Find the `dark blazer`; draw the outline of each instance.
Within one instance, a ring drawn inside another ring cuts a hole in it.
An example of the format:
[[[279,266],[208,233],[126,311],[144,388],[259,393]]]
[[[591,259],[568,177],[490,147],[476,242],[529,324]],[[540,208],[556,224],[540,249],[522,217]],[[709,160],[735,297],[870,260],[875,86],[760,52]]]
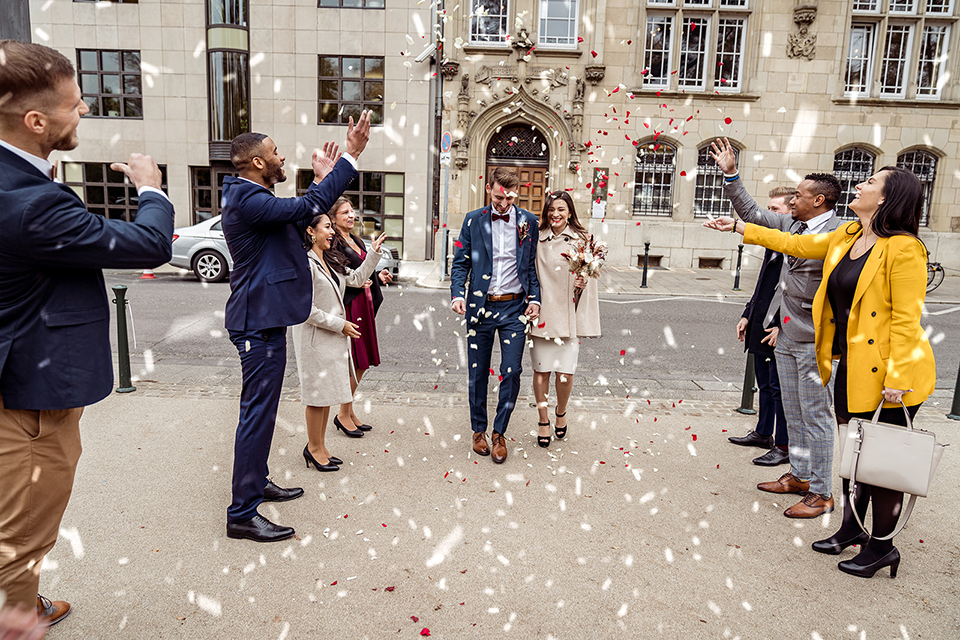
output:
[[[0,146],[0,392],[7,410],[59,410],[90,405],[109,395],[113,385],[113,366],[109,336],[110,309],[101,268],[132,269],[155,268],[171,259],[174,207],[160,194],[145,192],[139,197],[139,207],[135,222],[113,220],[88,212],[84,204],[71,188],[52,181],[29,163]]]
[[[487,206],[467,213],[462,224],[451,271],[451,298],[464,297],[466,306],[466,317],[475,318],[478,311],[484,305],[492,276],[492,245],[491,208]],[[513,207],[517,214],[517,258],[518,276],[528,302],[540,303],[540,287],[536,272],[537,243],[539,238],[539,221],[535,215],[518,207]],[[521,238],[520,226],[525,224],[526,228]],[[470,282],[470,290],[466,291],[468,275]]]
[[[277,198],[266,188],[247,180],[229,177],[224,180],[222,227],[234,264],[230,277],[231,295],[226,304],[225,328],[236,331],[251,331],[296,325],[306,321],[311,309],[312,283],[302,233],[315,215],[327,212],[346,187],[358,174],[349,161],[341,158],[332,171],[320,184],[313,183],[305,195],[293,198]]]
[[[774,350],[770,345],[760,342],[769,334],[764,330],[773,326],[779,327],[779,299],[775,308],[771,308],[771,303],[777,296],[777,286],[779,282],[783,258],[782,254],[766,249],[753,295],[750,300],[745,306],[742,316],[748,320],[744,343],[744,350],[769,356],[773,354]]]

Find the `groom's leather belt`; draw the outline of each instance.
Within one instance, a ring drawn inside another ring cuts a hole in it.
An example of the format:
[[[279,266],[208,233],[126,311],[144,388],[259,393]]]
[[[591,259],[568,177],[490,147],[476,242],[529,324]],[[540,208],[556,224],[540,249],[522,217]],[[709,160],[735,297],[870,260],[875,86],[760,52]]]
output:
[[[487,297],[487,301],[494,302],[510,301],[518,299],[524,296],[522,293],[516,293],[512,294],[488,295]]]

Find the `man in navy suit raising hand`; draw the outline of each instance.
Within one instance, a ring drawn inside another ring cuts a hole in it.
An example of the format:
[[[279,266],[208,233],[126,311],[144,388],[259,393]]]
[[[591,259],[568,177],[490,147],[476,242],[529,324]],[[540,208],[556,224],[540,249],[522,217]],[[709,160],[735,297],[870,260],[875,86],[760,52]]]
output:
[[[492,205],[467,213],[461,228],[451,272],[452,310],[461,315],[466,315],[468,332],[469,399],[473,437],[473,450],[480,455],[491,455],[495,463],[503,463],[508,455],[504,435],[519,392],[525,339],[525,328],[522,316],[533,322],[539,315],[540,288],[535,267],[538,236],[537,216],[514,205],[520,180],[514,171],[498,166],[486,187]],[[485,436],[488,423],[486,405],[490,364],[495,334],[499,335],[501,355],[499,399],[490,446]],[[468,276],[470,281],[468,293],[466,289]]]
[[[256,511],[262,501],[287,501],[303,495],[301,488],[283,489],[269,481],[267,467],[286,362],[286,327],[304,322],[310,313],[313,289],[303,239],[304,228],[316,214],[327,211],[357,174],[356,161],[369,139],[370,115],[364,110],[355,126],[351,116],[347,134],[347,150],[340,158],[337,145],[327,142],[322,153],[314,152],[312,163],[315,178],[305,195],[294,198],[276,198],[270,189],[285,179],[284,158],[271,138],[261,133],[243,133],[232,141],[231,158],[241,177],[224,180],[222,227],[234,264],[230,279],[231,295],[226,305],[225,325],[241,359],[242,383],[239,420],[236,434],[232,489],[233,499],[227,513],[227,536],[265,542],[281,540],[294,536],[294,528],[273,524]]]

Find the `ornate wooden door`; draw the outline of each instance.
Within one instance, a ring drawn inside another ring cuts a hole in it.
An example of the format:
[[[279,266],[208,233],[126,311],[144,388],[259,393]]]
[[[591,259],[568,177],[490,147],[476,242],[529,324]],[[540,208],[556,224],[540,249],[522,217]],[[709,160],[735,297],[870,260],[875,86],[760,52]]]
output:
[[[517,172],[520,183],[516,205],[539,216],[543,208],[548,177],[550,152],[546,137],[528,125],[512,125],[504,128],[493,137],[488,147],[485,176],[490,176],[497,167],[506,167]],[[485,203],[489,203],[489,198],[485,197]]]

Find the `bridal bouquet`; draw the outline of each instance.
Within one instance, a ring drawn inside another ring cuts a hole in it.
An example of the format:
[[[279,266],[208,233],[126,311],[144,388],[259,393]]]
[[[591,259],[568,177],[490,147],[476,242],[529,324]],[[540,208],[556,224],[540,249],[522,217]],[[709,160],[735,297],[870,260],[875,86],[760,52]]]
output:
[[[570,263],[570,271],[575,277],[594,278],[599,278],[603,266],[607,256],[607,244],[601,241],[596,241],[592,234],[579,240],[573,246],[572,252],[560,254]],[[574,303],[578,305],[583,289],[574,288]]]

